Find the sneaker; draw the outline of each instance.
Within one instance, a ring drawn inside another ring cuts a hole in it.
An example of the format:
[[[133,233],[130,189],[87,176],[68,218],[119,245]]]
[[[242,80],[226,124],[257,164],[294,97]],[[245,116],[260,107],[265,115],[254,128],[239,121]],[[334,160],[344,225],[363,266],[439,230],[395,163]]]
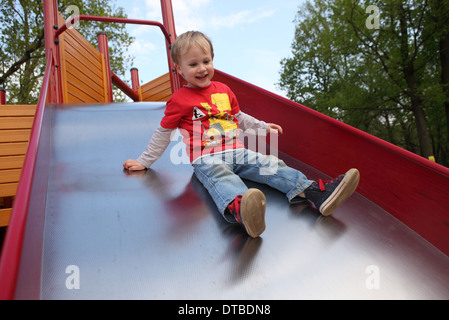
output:
[[[347,198],[351,196],[356,189],[358,185],[360,177],[359,171],[356,169],[350,169],[347,173],[339,176],[335,180],[326,181],[318,180],[317,182],[313,182],[311,186],[304,192],[307,200],[323,215],[328,216],[344,202]]]
[[[234,200],[228,207],[228,209],[233,215],[239,224],[243,225],[247,232],[252,238],[256,238],[262,234],[265,229],[265,219],[266,199],[263,193],[257,189],[249,189],[242,195],[237,196]]]

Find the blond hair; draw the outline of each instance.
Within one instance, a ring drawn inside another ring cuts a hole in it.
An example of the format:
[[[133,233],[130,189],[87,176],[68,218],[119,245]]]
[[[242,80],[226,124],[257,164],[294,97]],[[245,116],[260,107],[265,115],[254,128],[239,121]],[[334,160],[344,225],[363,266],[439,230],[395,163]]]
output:
[[[174,42],[171,47],[171,56],[175,64],[179,64],[181,56],[185,54],[189,50],[192,45],[196,45],[206,53],[210,51],[212,58],[214,58],[214,54],[213,47],[211,40],[204,34],[198,31],[188,31],[178,36]]]

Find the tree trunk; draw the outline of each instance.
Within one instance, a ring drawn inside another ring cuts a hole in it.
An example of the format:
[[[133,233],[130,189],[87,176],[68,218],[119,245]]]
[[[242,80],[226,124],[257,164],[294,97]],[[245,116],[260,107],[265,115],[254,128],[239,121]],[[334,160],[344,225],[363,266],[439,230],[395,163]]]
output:
[[[402,70],[407,84],[406,94],[410,97],[411,102],[411,106],[415,119],[420,147],[422,156],[428,158],[433,155],[433,150],[430,136],[424,112],[422,108],[422,101],[418,92],[418,86],[416,82],[415,74],[414,57],[411,58],[409,52],[409,44],[406,13],[402,4],[400,4],[399,9],[400,37],[402,66]]]
[[[441,71],[441,79],[443,91],[445,95],[445,100],[444,104],[446,116],[447,136],[447,144],[449,144],[449,33],[446,33],[441,36],[439,46],[440,44],[440,49]],[[446,154],[449,153],[449,148],[446,144]]]
[[[419,143],[420,143],[421,153],[422,156],[428,158],[434,154],[433,151],[432,144],[424,112],[421,106],[421,100],[418,96],[414,95],[412,98],[412,107],[414,115],[417,128]]]

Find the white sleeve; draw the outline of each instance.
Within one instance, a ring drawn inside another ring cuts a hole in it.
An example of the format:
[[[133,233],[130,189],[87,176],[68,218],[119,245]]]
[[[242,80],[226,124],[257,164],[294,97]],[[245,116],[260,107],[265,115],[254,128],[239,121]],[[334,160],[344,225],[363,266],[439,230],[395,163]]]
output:
[[[256,131],[258,130],[256,129],[263,129],[267,130],[269,125],[265,122],[257,119],[241,111],[235,115],[239,123],[239,128],[244,131],[248,129],[252,129]]]
[[[137,160],[138,162],[148,168],[157,160],[160,158],[168,146],[171,140],[171,134],[177,129],[166,129],[162,127],[158,127],[154,133],[144,152],[140,156]]]

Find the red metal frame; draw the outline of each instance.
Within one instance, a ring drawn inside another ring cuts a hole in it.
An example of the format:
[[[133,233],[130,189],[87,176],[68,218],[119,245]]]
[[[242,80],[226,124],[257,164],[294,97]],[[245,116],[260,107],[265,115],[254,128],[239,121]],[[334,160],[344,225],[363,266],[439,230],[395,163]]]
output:
[[[132,88],[131,88],[124,82],[112,71],[111,70],[111,75],[112,83],[115,85],[127,95],[136,102],[140,100],[137,91]]]
[[[54,67],[51,48],[48,53],[46,70],[37,106],[33,125],[23,166],[19,185],[16,194],[10,222],[8,227],[2,252],[2,258],[0,262],[0,300],[13,299],[15,287],[19,266],[25,226],[28,214],[28,209],[30,201],[31,189],[33,181],[42,124],[45,106],[48,95],[52,92],[50,88]]]
[[[133,68],[129,71],[131,71],[131,77],[132,89],[136,92],[138,93],[138,89],[140,85],[139,78],[138,70],[137,68]]]
[[[99,33],[98,33],[97,37],[98,41],[98,48],[99,52],[103,54],[105,62],[106,76],[106,82],[108,94],[108,100],[109,102],[113,102],[113,96],[111,74],[110,62],[108,45],[108,41],[107,34],[103,32]]]
[[[0,103],[1,105],[5,105],[6,103],[6,90],[2,87],[0,87]]]
[[[108,17],[85,15],[79,15],[73,17],[55,31],[54,39],[56,39],[71,26],[77,21],[93,21],[114,23],[135,24],[152,26],[156,26],[160,28],[164,35],[167,41],[171,44],[171,38],[164,25],[158,22],[154,21],[133,19],[112,17]]]
[[[161,0],[161,6],[162,12],[163,22],[166,27],[170,37],[170,42],[168,39],[166,44],[167,52],[167,56],[169,65],[170,75],[170,79],[173,93],[182,87],[182,80],[176,70],[173,60],[172,60],[170,51],[171,49],[171,44],[175,41],[176,37],[175,25],[174,20],[172,3],[171,0]]]
[[[46,61],[51,57],[52,63],[51,69],[52,67],[51,73],[55,75],[55,79],[52,79],[52,83],[49,84],[52,88],[49,93],[48,98],[48,102],[57,103],[63,103],[62,90],[62,86],[61,75],[60,70],[56,67],[59,63],[60,59],[59,46],[55,42],[55,36],[54,38],[55,31],[54,26],[58,26],[58,19],[57,0],[43,0],[44,22],[45,45]]]

